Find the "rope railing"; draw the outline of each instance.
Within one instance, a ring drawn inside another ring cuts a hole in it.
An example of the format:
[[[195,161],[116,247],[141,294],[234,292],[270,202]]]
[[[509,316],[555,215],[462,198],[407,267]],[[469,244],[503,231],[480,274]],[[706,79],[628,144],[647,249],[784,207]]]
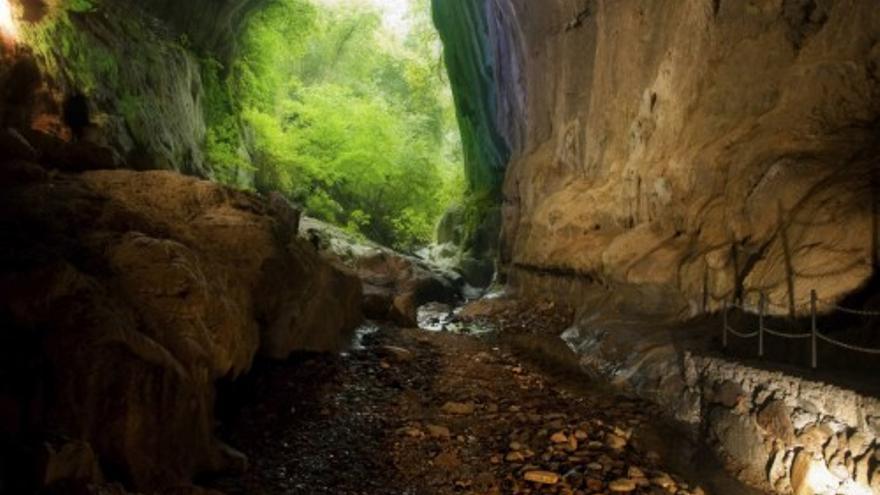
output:
[[[839,305],[835,302],[826,300],[824,299],[820,299],[820,303],[821,302],[833,308],[838,311],[848,314],[860,316],[875,317],[880,317],[880,311],[874,311],[859,309],[847,308]]]
[[[813,335],[810,333],[803,333],[793,334],[773,329],[765,326],[764,328],[764,332],[770,335],[782,338],[793,339],[800,339],[809,338]]]
[[[768,327],[764,322],[768,306],[787,309],[789,307],[768,303],[765,293],[761,293],[758,306],[758,330],[751,332],[741,332],[730,326],[728,316],[731,309],[738,309],[744,312],[750,311],[743,305],[730,301],[725,301],[723,312],[722,344],[725,349],[729,346],[729,335],[744,339],[758,338],[758,357],[764,357],[765,351],[765,335],[786,339],[796,340],[811,339],[811,365],[814,370],[818,367],[818,345],[819,341],[850,351],[874,355],[880,355],[880,349],[867,348],[835,339],[820,332],[817,323],[817,313],[816,308],[819,301],[815,290],[812,290],[809,304],[811,324],[810,332],[804,333],[790,333]],[[849,314],[863,316],[880,316],[880,312],[847,308],[840,306],[835,303],[822,300],[822,302],[839,311]]]

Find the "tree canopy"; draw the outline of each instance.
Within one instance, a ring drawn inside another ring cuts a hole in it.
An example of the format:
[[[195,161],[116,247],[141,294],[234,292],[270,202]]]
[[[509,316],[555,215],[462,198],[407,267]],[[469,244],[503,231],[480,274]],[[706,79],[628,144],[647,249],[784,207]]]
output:
[[[461,145],[437,35],[431,23],[428,0],[413,0],[408,32],[400,37],[383,26],[381,12],[360,4],[321,5],[311,0],[274,0],[269,6],[252,16],[240,41],[236,62],[227,68],[208,58],[203,62],[203,81],[206,86],[205,109],[208,128],[205,152],[219,180],[263,191],[277,190],[304,206],[308,214],[339,225],[378,242],[410,251],[431,241],[436,223],[447,206],[461,197],[464,187]]]

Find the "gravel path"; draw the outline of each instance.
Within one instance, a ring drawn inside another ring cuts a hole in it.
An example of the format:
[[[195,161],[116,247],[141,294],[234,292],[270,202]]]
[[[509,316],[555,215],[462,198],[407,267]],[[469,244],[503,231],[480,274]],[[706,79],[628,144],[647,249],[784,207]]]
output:
[[[660,455],[640,446],[639,430],[658,414],[644,403],[604,393],[579,392],[517,358],[512,353],[485,340],[448,333],[387,328],[366,337],[362,348],[342,356],[304,356],[285,363],[266,365],[251,375],[257,377],[226,396],[246,405],[228,416],[221,435],[250,457],[250,469],[239,477],[214,480],[208,484],[229,494],[540,494],[592,494],[623,493],[688,495],[704,491],[664,468]]]

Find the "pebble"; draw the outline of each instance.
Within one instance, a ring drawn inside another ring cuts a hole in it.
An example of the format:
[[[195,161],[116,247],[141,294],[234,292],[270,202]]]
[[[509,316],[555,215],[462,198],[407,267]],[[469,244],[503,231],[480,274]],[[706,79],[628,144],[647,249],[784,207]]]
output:
[[[634,466],[630,466],[628,470],[628,474],[627,472],[629,478],[645,478],[645,474],[644,473],[640,468]]]
[[[636,489],[637,485],[635,481],[630,479],[617,479],[619,480],[612,481],[609,485],[609,489],[613,492],[622,493],[626,493],[634,491]]]
[[[550,439],[552,443],[559,444],[566,443],[569,441],[568,437],[565,433],[560,431],[561,432],[554,433],[551,437]]]
[[[675,483],[669,476],[664,473],[652,479],[652,483],[664,489],[668,489],[674,487]]]
[[[608,447],[614,450],[621,450],[626,447],[628,441],[624,438],[615,434],[607,434],[605,440]]]
[[[524,476],[525,480],[541,484],[554,485],[558,483],[560,478],[558,474],[548,471],[527,471]]]

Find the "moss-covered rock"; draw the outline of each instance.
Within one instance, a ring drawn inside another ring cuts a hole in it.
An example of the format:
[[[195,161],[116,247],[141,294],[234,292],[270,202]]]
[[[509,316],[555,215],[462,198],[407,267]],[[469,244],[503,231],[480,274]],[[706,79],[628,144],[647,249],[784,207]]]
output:
[[[483,0],[434,0],[433,5],[434,20],[444,44],[446,64],[454,96],[464,149],[466,173],[470,192],[476,194],[498,194],[506,165],[510,156],[510,147],[498,129],[497,118],[497,85],[492,41]]]

